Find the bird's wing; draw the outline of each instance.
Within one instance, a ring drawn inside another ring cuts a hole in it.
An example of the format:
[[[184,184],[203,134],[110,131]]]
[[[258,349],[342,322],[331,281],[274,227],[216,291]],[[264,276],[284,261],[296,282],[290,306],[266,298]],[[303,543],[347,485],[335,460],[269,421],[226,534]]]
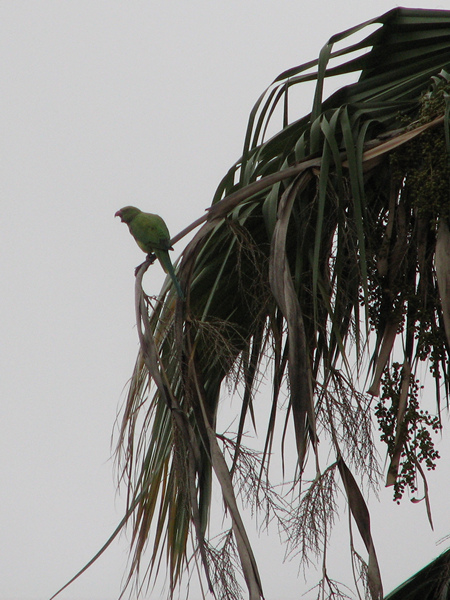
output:
[[[162,218],[157,215],[149,213],[142,213],[133,220],[131,229],[133,235],[140,246],[144,251],[151,252],[156,249],[165,250],[171,249],[170,242],[170,235],[166,225]]]

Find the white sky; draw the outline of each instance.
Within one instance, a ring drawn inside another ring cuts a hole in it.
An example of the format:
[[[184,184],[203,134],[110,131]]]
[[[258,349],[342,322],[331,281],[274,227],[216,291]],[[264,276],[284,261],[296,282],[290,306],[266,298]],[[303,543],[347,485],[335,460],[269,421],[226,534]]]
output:
[[[0,266],[2,283],[0,332],[2,345],[0,391],[3,411],[0,427],[0,600],[45,600],[63,584],[100,548],[122,516],[124,498],[116,493],[110,442],[115,417],[136,358],[137,338],[134,326],[133,270],[143,257],[123,226],[112,215],[127,203],[163,215],[173,235],[203,213],[224,173],[240,155],[249,111],[260,94],[281,71],[314,58],[330,36],[397,6],[389,1],[350,0],[345,3],[328,0],[309,4],[284,0],[194,1],[2,0],[0,4],[1,108],[1,241],[3,257]],[[381,504],[372,498],[374,537],[387,592],[446,548],[434,543],[449,532],[447,499],[450,468],[444,456],[430,481],[436,533],[428,529],[424,504],[395,506],[390,491],[381,491]],[[60,596],[62,600],[110,600],[117,598],[127,559],[127,540],[123,536],[84,576]],[[274,542],[263,536],[257,550],[267,600],[299,598],[307,589],[295,563],[279,566]],[[147,278],[150,292],[157,293],[163,277],[155,267]],[[421,1],[422,8],[445,8],[444,2]],[[307,97],[301,114],[308,112],[312,98]]]

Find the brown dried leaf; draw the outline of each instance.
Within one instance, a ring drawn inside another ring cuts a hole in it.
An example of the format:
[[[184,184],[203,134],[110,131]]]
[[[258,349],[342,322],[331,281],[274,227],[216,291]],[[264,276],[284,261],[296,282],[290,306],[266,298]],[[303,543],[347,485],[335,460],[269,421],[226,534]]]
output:
[[[307,170],[296,178],[283,195],[278,211],[277,219],[272,240],[269,270],[269,279],[273,294],[287,323],[289,340],[289,349],[288,373],[290,386],[290,399],[293,415],[299,464],[302,469],[306,451],[306,421],[308,417],[311,439],[315,447],[316,441],[315,420],[311,372],[302,312],[294,286],[286,254],[286,235],[293,204],[297,195],[306,187],[313,175]]]
[[[338,466],[345,489],[351,513],[357,525],[359,532],[369,554],[368,565],[368,585],[372,600],[381,600],[383,597],[383,591],[380,571],[371,534],[369,511],[361,492],[352,474],[341,457],[338,460]]]
[[[367,392],[374,396],[379,396],[381,380],[382,374],[389,358],[392,350],[397,333],[400,321],[400,317],[396,317],[395,319],[387,323],[384,332],[380,351],[375,364],[375,374],[371,385]]]

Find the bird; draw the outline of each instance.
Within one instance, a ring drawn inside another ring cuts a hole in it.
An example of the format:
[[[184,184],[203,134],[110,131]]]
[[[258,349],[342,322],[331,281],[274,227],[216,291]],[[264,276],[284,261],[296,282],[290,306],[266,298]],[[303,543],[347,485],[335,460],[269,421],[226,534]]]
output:
[[[159,215],[145,212],[133,206],[127,206],[120,209],[115,213],[114,217],[120,217],[121,221],[127,224],[131,234],[142,251],[146,252],[149,255],[154,254],[159,261],[163,269],[171,278],[179,297],[184,300],[184,295],[174,270],[169,254],[169,250],[173,250],[170,243],[170,235],[166,223]]]

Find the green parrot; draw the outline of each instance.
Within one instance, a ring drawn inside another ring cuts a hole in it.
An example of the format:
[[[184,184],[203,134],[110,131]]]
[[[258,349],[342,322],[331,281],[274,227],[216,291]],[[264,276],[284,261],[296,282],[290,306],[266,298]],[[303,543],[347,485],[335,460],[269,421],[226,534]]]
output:
[[[121,221],[127,224],[130,232],[141,249],[148,254],[155,254],[165,272],[169,274],[180,298],[184,300],[184,296],[174,270],[168,251],[173,249],[170,245],[170,235],[166,224],[162,218],[158,215],[144,212],[133,206],[127,206],[115,212],[115,217],[120,217]]]

